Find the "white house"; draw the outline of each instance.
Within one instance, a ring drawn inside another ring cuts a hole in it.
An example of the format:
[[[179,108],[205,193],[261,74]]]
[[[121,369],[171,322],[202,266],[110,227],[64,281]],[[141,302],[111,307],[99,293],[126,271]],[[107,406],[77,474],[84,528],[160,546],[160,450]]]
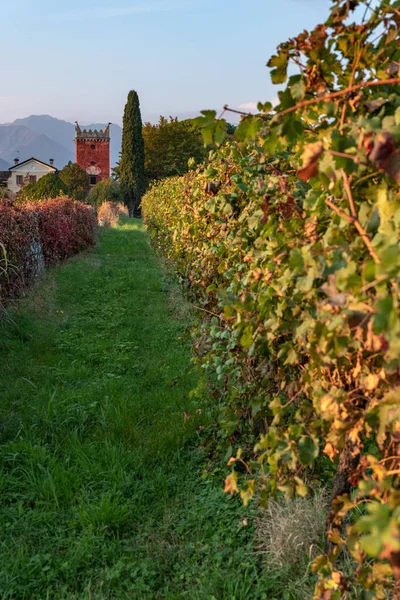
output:
[[[7,187],[11,192],[16,193],[25,185],[28,183],[34,182],[46,175],[50,173],[56,173],[57,169],[53,165],[53,159],[50,159],[49,164],[43,162],[33,157],[20,163],[17,158],[15,161],[15,165],[9,168],[10,175],[7,181]]]

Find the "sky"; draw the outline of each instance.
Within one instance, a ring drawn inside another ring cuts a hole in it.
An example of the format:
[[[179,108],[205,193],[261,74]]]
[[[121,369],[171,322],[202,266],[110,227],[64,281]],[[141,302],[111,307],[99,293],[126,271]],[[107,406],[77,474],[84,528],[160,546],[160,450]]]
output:
[[[143,121],[155,121],[162,115],[183,118],[193,116],[203,109],[220,110],[224,104],[234,107],[250,108],[260,101],[274,101],[278,89],[271,84],[266,62],[275,51],[278,44],[326,19],[331,0],[71,0],[66,1],[52,0],[0,0],[2,21],[1,36],[3,51],[0,85],[0,124],[33,114],[48,114],[67,121],[121,123],[126,97],[131,88],[139,93]]]

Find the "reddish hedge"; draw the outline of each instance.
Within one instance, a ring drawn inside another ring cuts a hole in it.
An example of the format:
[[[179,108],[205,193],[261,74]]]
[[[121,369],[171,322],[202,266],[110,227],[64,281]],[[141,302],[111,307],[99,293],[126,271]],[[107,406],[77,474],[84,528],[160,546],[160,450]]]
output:
[[[25,286],[31,283],[44,265],[53,265],[95,243],[95,235],[96,221],[91,207],[72,200],[67,197],[61,197],[40,202],[33,202],[18,206],[10,202],[3,202],[0,206],[0,302],[6,298],[15,295]]]
[[[66,197],[44,200],[39,203],[29,203],[25,206],[31,210],[39,212],[39,231],[46,265],[51,265],[79,252],[85,248],[94,244],[96,221],[91,207]]]

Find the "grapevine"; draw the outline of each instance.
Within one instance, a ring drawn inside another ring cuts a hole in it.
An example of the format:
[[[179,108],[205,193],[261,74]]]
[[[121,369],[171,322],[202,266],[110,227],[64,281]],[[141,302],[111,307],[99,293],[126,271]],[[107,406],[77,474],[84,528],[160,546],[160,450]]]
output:
[[[280,45],[269,63],[273,83],[286,85],[274,110],[270,103],[259,104],[259,115],[243,115],[233,141],[226,141],[227,120],[213,111],[204,111],[195,124],[202,127],[206,143],[213,145],[208,166],[156,185],[143,199],[143,211],[154,245],[173,262],[182,279],[187,282],[194,303],[210,315],[204,326],[209,345],[201,358],[225,407],[221,427],[232,455],[229,461],[232,471],[225,483],[227,493],[239,493],[245,503],[255,499],[264,504],[276,494],[305,495],[324,485],[331,492],[326,552],[314,560],[313,570],[320,575],[314,598],[333,599],[350,598],[355,585],[362,587],[371,598],[400,597],[400,323],[399,298],[400,272],[400,132],[399,45],[400,1],[384,0],[374,3],[357,0],[335,0],[327,22]],[[354,572],[349,576],[340,569],[340,556],[345,547],[354,559]]]

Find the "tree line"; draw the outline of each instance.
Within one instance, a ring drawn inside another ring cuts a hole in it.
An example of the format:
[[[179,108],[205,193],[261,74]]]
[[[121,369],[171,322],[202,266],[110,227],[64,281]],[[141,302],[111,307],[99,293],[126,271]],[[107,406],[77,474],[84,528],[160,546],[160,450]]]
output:
[[[139,99],[137,91],[130,91],[128,96],[123,119],[123,133],[120,160],[112,170],[111,177],[100,181],[90,189],[87,173],[76,164],[70,162],[57,174],[49,174],[32,183],[27,182],[18,194],[17,201],[36,200],[63,195],[67,195],[76,200],[89,203],[97,209],[106,201],[121,202],[128,207],[131,215],[138,213],[142,196],[154,181],[173,176],[182,175],[189,170],[189,162],[194,166],[200,164],[206,159],[207,153],[200,130],[189,121],[180,121],[175,117],[167,118],[161,115],[158,123],[142,122]]]

